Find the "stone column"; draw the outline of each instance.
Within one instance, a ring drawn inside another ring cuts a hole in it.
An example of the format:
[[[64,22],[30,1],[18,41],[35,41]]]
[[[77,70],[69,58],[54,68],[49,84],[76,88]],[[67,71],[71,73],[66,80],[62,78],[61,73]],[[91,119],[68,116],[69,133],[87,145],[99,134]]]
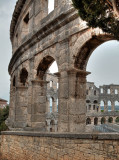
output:
[[[50,113],[50,98],[51,97],[47,96],[46,108],[46,112],[49,113]]]
[[[109,117],[105,117],[105,121],[106,119],[105,124],[109,123],[108,122]]]
[[[49,119],[50,120],[45,120],[47,121],[46,130],[48,132],[50,132],[50,124],[51,120]]]
[[[101,117],[98,117],[98,124],[101,125]]]
[[[79,70],[74,68],[69,70],[63,72],[62,71],[60,75],[59,86],[59,112],[58,131],[60,132],[84,132],[85,128],[86,112],[86,75],[89,74],[85,71]]]
[[[55,123],[54,126],[54,132],[57,132],[58,130],[58,121],[56,120],[53,122]]]
[[[98,111],[100,114],[101,110],[101,106],[99,102],[98,106],[99,106]]]
[[[113,117],[113,124],[117,124],[116,123],[115,120],[116,122],[116,117]]]
[[[42,132],[42,131],[46,131],[46,95],[47,81],[39,80],[33,80],[32,83],[32,114],[31,118],[32,124],[32,128],[37,129]]]
[[[111,101],[111,111],[115,111],[115,105],[114,101]]]
[[[28,111],[27,113],[28,101],[28,87],[24,86],[17,86],[16,89],[16,95],[15,110],[15,128],[22,128],[22,129],[27,126],[27,117]]]
[[[104,103],[104,112],[108,112],[108,105],[106,100]]]
[[[94,117],[92,117],[91,120],[91,124],[94,125]]]

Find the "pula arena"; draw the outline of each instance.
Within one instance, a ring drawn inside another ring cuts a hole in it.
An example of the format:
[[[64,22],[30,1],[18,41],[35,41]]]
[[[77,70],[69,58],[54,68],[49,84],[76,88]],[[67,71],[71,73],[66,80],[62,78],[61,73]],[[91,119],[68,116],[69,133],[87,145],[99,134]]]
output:
[[[94,84],[94,82],[86,82],[86,122],[85,122],[88,127],[88,128],[86,127],[86,132],[91,131],[92,133],[93,129],[93,126],[96,125],[106,124],[113,123],[115,124],[118,123],[119,119],[119,108],[118,110],[119,104],[119,85],[115,85],[115,84],[99,86],[99,88],[97,88]],[[47,94],[46,92],[47,98],[47,104],[48,112],[46,116],[47,131],[50,132],[57,132],[58,130],[58,84],[58,78],[54,74],[47,72],[46,75],[46,80],[48,81],[47,88]],[[89,128],[90,128],[90,130],[88,129]]]
[[[10,61],[9,68],[9,73],[11,77],[10,94],[10,110],[9,117],[6,122],[11,130],[37,130],[43,132],[47,131],[47,124],[46,120],[49,112],[48,104],[47,91],[48,90],[47,85],[46,74],[51,64],[56,61],[58,68],[58,72],[54,75],[58,77],[59,90],[58,88],[58,132],[85,132],[86,120],[86,77],[90,72],[86,71],[86,67],[91,54],[96,47],[105,42],[114,39],[111,35],[106,34],[97,28],[93,29],[88,27],[84,21],[78,16],[77,11],[73,8],[71,0],[55,0],[54,5],[54,10],[48,14],[48,0],[18,0],[13,15],[10,30],[10,36],[12,44],[12,57]],[[56,111],[56,103],[54,103],[53,111]]]

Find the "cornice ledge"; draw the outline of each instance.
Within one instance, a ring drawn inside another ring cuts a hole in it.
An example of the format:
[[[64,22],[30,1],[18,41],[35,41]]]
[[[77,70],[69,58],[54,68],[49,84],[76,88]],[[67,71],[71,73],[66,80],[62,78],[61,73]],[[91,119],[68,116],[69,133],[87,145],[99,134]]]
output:
[[[12,68],[16,61],[23,53],[25,51],[30,47],[28,46],[32,46],[39,41],[44,38],[48,35],[52,33],[53,31],[58,29],[62,26],[77,18],[78,16],[77,12],[73,9],[75,8],[71,8],[65,11],[65,12],[61,14],[57,17],[51,21],[47,24],[43,25],[42,27],[37,30],[36,30],[32,33],[31,34],[31,35],[27,37],[26,41],[17,49],[12,57],[8,67],[9,75],[11,72]],[[70,12],[70,16],[69,14]],[[67,17],[68,15],[68,19]]]

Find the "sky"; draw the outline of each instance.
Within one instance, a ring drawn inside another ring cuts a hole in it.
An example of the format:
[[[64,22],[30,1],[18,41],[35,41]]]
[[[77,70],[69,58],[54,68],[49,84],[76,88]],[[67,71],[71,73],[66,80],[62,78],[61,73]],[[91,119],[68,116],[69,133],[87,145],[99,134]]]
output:
[[[115,41],[109,41],[98,47],[92,54],[89,60],[87,67],[87,71],[93,72],[87,78],[88,81],[92,81],[95,82],[96,86],[102,85],[105,84],[119,84],[119,42]],[[9,36],[9,32],[10,24],[12,18],[12,14],[16,3],[16,0],[0,0],[0,23],[1,21],[0,28],[0,97],[9,101],[10,79],[8,72],[8,65],[10,61],[12,54],[11,44]],[[51,4],[50,2],[49,13],[53,8],[53,0],[52,1],[50,0]],[[53,71],[53,68],[56,68],[56,64],[53,64],[55,65],[51,67],[52,72],[57,72],[57,70]]]

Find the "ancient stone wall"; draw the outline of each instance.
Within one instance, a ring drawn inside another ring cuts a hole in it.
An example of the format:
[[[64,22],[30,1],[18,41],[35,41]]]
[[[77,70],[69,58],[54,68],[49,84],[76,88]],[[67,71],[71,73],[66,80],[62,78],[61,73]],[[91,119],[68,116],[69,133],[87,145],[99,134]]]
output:
[[[72,5],[71,0],[55,0],[54,10],[48,14],[48,0],[18,0],[14,11],[10,29],[10,34],[12,45],[13,50],[13,54],[9,66],[9,72],[11,77],[10,94],[10,112],[9,117],[6,122],[10,130],[24,130],[28,128],[32,130],[47,131],[47,127],[46,118],[49,112],[47,106],[47,81],[45,76],[51,64],[56,61],[58,68],[58,74],[57,72],[59,86],[58,95],[59,105],[58,109],[59,113],[58,120],[58,132],[83,132],[85,129],[86,107],[86,76],[90,73],[86,71],[86,66],[89,58],[93,50],[102,43],[114,38],[110,35],[106,34],[97,28],[96,29],[88,28],[85,22],[81,20],[76,11]],[[56,110],[56,107],[53,108]]]
[[[115,108],[119,106],[119,85],[112,84],[108,85],[99,86],[99,88],[96,87],[93,82],[87,82],[86,99],[86,104],[87,110],[86,117],[86,124],[99,125],[105,123],[118,123],[119,115],[118,108]],[[103,105],[104,109],[102,112],[101,109],[102,105]],[[103,103],[103,104],[100,103],[104,102]],[[109,101],[110,103],[110,104],[108,103]],[[115,103],[116,102],[118,103]]]
[[[2,153],[2,157],[7,159],[8,160],[47,160],[45,159],[52,160],[103,160],[118,160],[119,158],[119,135],[115,134],[116,135],[110,134],[103,134],[99,135],[93,134],[95,135],[87,134],[49,134],[29,133],[25,133],[19,132],[21,133],[15,133],[14,131],[13,135],[8,133],[8,135],[2,135],[2,145],[1,149]]]

